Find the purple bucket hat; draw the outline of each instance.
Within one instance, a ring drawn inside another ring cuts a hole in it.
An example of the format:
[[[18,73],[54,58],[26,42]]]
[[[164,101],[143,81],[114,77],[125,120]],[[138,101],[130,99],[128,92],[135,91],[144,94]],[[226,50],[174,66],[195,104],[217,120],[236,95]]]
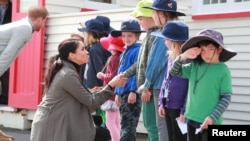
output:
[[[209,40],[215,42],[220,45],[223,49],[221,53],[220,54],[219,60],[225,62],[229,60],[237,54],[238,53],[230,49],[225,47],[223,40],[223,37],[221,33],[215,30],[211,29],[205,29],[197,33],[197,35],[191,38],[184,43],[182,47],[182,52],[184,52],[188,49],[196,46],[197,43],[203,40]]]

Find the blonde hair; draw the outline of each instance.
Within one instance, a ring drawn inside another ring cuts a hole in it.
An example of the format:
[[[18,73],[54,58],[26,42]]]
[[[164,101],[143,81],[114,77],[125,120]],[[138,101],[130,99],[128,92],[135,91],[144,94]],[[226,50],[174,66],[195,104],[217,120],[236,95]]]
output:
[[[87,46],[91,46],[95,43],[99,42],[101,40],[99,39],[103,37],[103,35],[102,34],[90,31],[86,31],[88,32],[83,32],[84,42],[85,45]]]
[[[169,54],[173,62],[177,57],[177,56],[181,54],[181,46],[182,46],[184,42],[180,41],[170,41],[172,42],[172,46],[170,47],[169,48],[168,54]]]
[[[28,10],[28,17],[32,20],[42,17],[43,19],[47,18],[48,14],[49,14],[47,9],[43,6],[39,5],[33,5],[35,6],[31,6]]]

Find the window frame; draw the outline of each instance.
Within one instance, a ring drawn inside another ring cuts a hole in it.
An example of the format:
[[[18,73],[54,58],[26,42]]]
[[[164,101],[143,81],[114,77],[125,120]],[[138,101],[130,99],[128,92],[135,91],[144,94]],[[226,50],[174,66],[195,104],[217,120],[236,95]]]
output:
[[[84,7],[91,7],[92,9],[99,10],[103,10],[116,9],[120,6],[120,2],[119,1],[121,0],[116,0],[116,3],[112,4],[114,3],[107,3],[97,2],[89,0],[84,0]],[[94,8],[93,6],[94,4]]]
[[[227,0],[227,3],[212,4],[208,5],[203,5],[203,0],[193,0],[192,13],[192,19],[196,20],[203,19],[211,19],[224,18],[243,17],[250,16],[250,8],[249,10],[250,5],[250,1],[234,2],[234,0]]]

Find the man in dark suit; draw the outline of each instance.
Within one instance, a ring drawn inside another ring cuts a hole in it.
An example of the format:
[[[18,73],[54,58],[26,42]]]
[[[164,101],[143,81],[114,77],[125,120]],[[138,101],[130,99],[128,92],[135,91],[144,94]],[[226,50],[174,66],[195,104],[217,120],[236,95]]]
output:
[[[10,23],[12,18],[12,4],[10,0],[0,0],[0,26],[7,23]],[[8,102],[8,98],[9,82],[9,69],[1,76],[0,77],[0,104],[7,104]]]
[[[12,10],[12,4],[10,0],[0,0],[0,13],[1,11],[0,20],[0,25],[4,24],[9,23],[11,22]]]

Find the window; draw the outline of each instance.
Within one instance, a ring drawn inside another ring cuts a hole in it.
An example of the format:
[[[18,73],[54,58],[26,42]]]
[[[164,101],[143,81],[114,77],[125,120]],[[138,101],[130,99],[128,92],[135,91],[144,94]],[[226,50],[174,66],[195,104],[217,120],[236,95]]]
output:
[[[249,10],[250,4],[250,0],[193,0],[192,13],[192,17],[202,16],[203,15],[205,17],[204,15],[215,15],[215,13],[218,17],[218,14],[234,14],[238,13],[237,17],[244,16],[249,16],[250,14],[250,8]],[[239,14],[242,13],[244,14]],[[245,14],[248,13],[247,15]],[[231,16],[226,16],[229,17]]]
[[[89,8],[97,10],[102,10],[117,9],[119,6],[120,2],[119,1],[121,0],[84,0],[84,6],[85,8]]]
[[[116,3],[116,0],[88,0],[91,1],[105,3],[111,3],[109,4],[113,3],[112,4]]]

